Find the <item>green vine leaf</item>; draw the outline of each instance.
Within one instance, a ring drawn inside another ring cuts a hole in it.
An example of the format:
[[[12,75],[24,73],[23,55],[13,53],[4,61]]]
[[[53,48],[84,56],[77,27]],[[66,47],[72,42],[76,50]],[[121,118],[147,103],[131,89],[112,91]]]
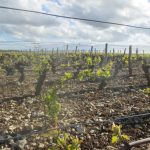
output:
[[[122,134],[122,136],[123,140],[127,140],[126,141],[130,140],[129,136],[128,136],[124,134]]]
[[[119,137],[117,136],[112,136],[112,144],[116,144],[119,140]]]

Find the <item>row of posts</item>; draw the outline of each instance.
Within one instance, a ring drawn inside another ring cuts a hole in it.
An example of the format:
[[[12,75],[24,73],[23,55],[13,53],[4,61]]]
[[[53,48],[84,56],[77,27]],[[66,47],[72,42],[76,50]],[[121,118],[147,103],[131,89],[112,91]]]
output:
[[[107,56],[109,52],[112,53],[110,52],[112,51],[108,51],[108,43],[105,44],[105,49],[104,50],[105,56]],[[97,52],[96,47],[94,50],[94,46],[91,46],[90,51],[91,53],[95,52],[96,53]],[[66,48],[65,53],[68,54],[69,52],[69,45],[66,45]],[[53,47],[51,52],[54,53],[54,50],[56,52],[55,53],[59,53],[59,49],[58,48],[55,50],[54,49]],[[129,54],[130,52],[132,56],[132,47],[130,44],[129,49]],[[75,50],[75,53],[81,50],[78,49],[78,46],[76,46],[74,52]],[[140,54],[139,53],[137,48],[136,51],[136,55]],[[124,56],[126,53],[126,47],[124,50]],[[113,47],[113,54],[115,54],[115,50]],[[121,53],[121,51],[118,51],[118,53]],[[144,51],[143,49],[143,53],[144,55]]]

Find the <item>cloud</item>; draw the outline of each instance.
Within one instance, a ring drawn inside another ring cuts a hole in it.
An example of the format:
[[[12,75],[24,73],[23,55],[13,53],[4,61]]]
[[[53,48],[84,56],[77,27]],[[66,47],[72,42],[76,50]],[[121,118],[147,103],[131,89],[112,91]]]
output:
[[[40,26],[51,26],[60,25],[60,24],[59,20],[53,17],[49,17],[38,14],[23,12],[21,12],[9,10],[0,9],[0,23],[3,24],[7,24],[19,26],[23,25]],[[0,3],[0,5],[5,6],[18,8],[34,10],[43,11],[44,5],[46,8],[47,2],[48,1],[42,0],[23,0],[25,1],[19,0],[14,1],[10,0],[6,1],[5,0],[1,0]],[[52,6],[53,10],[57,9],[57,5],[55,4]],[[51,3],[49,4],[53,5]]]
[[[77,42],[102,42],[120,43],[127,44],[132,43],[137,44],[141,44],[145,45],[150,43],[150,31],[148,30],[133,29],[125,27],[89,22],[73,20],[58,18],[36,14],[30,13],[7,10],[0,9],[0,40],[5,40],[9,39],[14,40],[24,40],[51,41],[64,41],[68,42],[72,41]],[[96,1],[90,0],[40,0],[14,0],[1,0],[0,5],[5,6],[18,8],[35,10],[42,11],[50,13],[63,15],[84,18],[99,20],[128,24],[148,27],[150,24],[150,2],[147,0],[132,0],[128,1],[124,0],[94,0]]]

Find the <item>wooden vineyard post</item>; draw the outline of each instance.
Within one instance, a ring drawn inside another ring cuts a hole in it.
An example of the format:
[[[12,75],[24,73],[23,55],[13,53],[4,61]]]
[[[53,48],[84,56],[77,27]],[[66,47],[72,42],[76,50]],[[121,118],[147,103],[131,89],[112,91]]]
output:
[[[57,47],[57,63],[58,65],[59,53],[59,49]]]
[[[132,59],[131,61],[132,57],[132,46],[130,44],[129,49],[128,63],[129,75],[130,76],[132,76],[132,61],[131,63]]]
[[[145,53],[143,49],[143,60],[144,58]]]
[[[138,47],[136,50],[136,56],[138,59]]]
[[[107,57],[108,49],[108,43],[106,43],[105,46],[105,57]]]
[[[150,59],[146,58],[148,59],[144,58],[142,67],[145,74],[146,80],[147,78],[148,85],[150,88]]]
[[[124,56],[126,53],[126,47],[124,50]]]
[[[91,55],[93,52],[93,46],[91,46]]]
[[[76,52],[77,54],[78,46],[76,46],[75,50],[75,54]]]
[[[115,49],[113,47],[113,60],[115,57]]]

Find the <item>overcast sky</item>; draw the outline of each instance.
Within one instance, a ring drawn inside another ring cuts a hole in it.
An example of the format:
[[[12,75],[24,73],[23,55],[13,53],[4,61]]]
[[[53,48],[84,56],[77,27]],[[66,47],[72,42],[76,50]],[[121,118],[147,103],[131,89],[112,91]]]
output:
[[[89,43],[97,43],[106,42],[114,44],[121,44],[146,45],[150,45],[150,30],[144,30],[118,26],[87,22],[57,18],[53,17],[30,13],[7,10],[0,9],[0,41],[30,41],[47,42],[49,41],[58,42]],[[93,19],[128,24],[146,27],[150,27],[150,2],[147,0],[0,0],[0,5],[5,6],[26,9],[41,11],[56,14]],[[5,45],[0,44],[1,48]],[[15,44],[16,47],[20,45],[19,44]],[[25,47],[27,46],[24,44],[22,45]]]

